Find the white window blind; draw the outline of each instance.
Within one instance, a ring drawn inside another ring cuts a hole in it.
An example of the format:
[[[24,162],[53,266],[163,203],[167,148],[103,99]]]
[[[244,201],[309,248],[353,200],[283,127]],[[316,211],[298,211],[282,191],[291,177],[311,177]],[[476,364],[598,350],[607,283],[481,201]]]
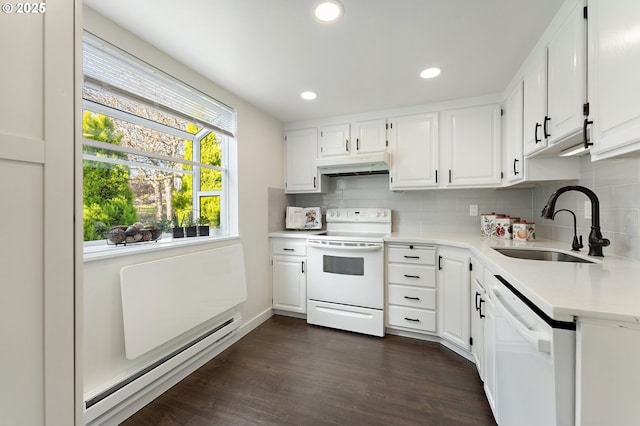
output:
[[[83,63],[84,85],[97,85],[106,90],[130,97],[134,96],[136,100],[193,122],[195,120],[202,126],[232,137],[236,134],[236,115],[232,108],[207,96],[195,89],[96,37],[85,34],[83,38]]]

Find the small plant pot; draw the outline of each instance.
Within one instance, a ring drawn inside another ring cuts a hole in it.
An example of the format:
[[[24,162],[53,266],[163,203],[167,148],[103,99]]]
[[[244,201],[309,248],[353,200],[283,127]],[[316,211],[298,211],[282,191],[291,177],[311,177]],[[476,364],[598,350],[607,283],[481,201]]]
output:
[[[198,228],[198,235],[201,236],[209,236],[210,234],[210,229],[209,225],[199,225]]]
[[[185,227],[185,232],[187,237],[196,237],[197,235],[197,227],[195,226],[187,226],[189,227]]]
[[[173,227],[172,230],[173,238],[183,238],[184,236],[184,228],[180,227]]]

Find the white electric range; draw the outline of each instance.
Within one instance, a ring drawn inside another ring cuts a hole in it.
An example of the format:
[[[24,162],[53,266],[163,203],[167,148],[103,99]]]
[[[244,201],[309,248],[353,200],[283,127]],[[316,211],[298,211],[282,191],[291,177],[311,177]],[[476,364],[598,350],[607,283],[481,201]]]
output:
[[[384,337],[384,237],[391,232],[391,210],[376,208],[341,208],[326,210],[327,234],[309,236],[307,240],[307,260],[308,264],[307,287],[307,323],[367,334]]]

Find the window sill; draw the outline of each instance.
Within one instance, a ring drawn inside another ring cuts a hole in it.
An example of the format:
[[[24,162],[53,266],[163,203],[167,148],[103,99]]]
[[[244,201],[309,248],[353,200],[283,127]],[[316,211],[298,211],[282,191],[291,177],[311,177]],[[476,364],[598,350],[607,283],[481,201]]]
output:
[[[133,254],[140,254],[184,247],[203,245],[239,239],[238,235],[220,236],[181,238],[175,239],[170,236],[166,236],[159,240],[154,242],[142,243],[130,245],[108,245],[103,241],[99,243],[85,243],[84,249],[83,262],[88,262],[105,259],[109,259],[121,256],[129,256]]]

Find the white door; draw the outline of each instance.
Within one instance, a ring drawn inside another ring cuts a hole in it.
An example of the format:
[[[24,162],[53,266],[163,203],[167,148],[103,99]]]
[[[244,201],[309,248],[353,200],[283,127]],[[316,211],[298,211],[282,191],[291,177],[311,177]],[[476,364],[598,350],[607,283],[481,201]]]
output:
[[[350,127],[347,123],[346,125],[338,125],[321,127],[319,130],[319,149],[320,151],[318,157],[329,157],[350,155],[351,149],[349,138],[349,131]]]
[[[590,118],[593,122],[591,129],[592,149],[592,159],[606,158],[611,155],[625,153],[639,148],[640,138],[640,104],[636,99],[640,89],[640,51],[637,44],[637,29],[640,24],[640,2],[633,0],[588,0],[589,12],[588,27],[589,37],[589,78]]]
[[[390,137],[392,153],[392,163],[390,171],[390,189],[394,190],[405,189],[414,189],[434,187],[438,186],[438,113],[424,114],[400,117],[390,120]]]
[[[583,2],[578,2],[559,30],[551,40],[548,46],[548,106],[550,145],[582,131],[584,119],[583,106],[586,102],[586,24],[583,14]]]
[[[301,313],[306,313],[306,259],[303,257],[291,256],[274,256],[272,260],[273,308],[278,309]]]
[[[479,106],[446,111],[442,114],[443,118],[443,128],[441,144],[442,166],[446,174],[443,178],[444,186],[461,186],[498,185],[501,181],[501,154],[500,150],[501,132],[500,118],[501,108],[498,104]]]
[[[0,49],[3,55],[0,76],[0,197],[3,201],[2,214],[2,243],[0,247],[0,340],[1,344],[0,425],[73,425],[75,416],[81,423],[80,406],[81,387],[74,393],[75,376],[82,373],[81,365],[75,366],[74,312],[75,274],[74,234],[82,235],[80,219],[78,227],[74,222],[74,208],[75,104],[74,61],[77,56],[74,45],[79,39],[74,0],[41,3],[47,10],[37,14],[18,14],[14,6],[14,13],[2,13],[0,27]]]
[[[523,133],[524,155],[526,156],[545,148],[547,145],[543,127],[547,104],[547,52],[545,49],[543,53],[527,70],[524,76],[524,111],[523,116],[524,124]]]
[[[295,130],[287,132],[285,139],[285,164],[286,168],[285,185],[285,191],[288,193],[303,192],[313,192],[319,190],[319,181],[317,173],[316,160],[317,138],[317,130],[313,128],[311,129]]]
[[[470,347],[470,268],[469,269],[470,259],[466,250],[458,250],[447,247],[440,247],[438,251],[438,286],[437,290],[439,302],[438,309],[440,320],[439,332],[442,337],[468,351]]]
[[[387,148],[387,125],[386,120],[382,119],[383,120],[373,120],[354,123],[351,126],[351,139],[352,150],[355,154],[375,152],[384,152]]]
[[[505,101],[504,126],[504,135],[503,146],[505,154],[505,162],[504,166],[505,174],[505,179],[510,183],[514,183],[524,179],[523,133],[523,87],[522,82],[519,82]]]

